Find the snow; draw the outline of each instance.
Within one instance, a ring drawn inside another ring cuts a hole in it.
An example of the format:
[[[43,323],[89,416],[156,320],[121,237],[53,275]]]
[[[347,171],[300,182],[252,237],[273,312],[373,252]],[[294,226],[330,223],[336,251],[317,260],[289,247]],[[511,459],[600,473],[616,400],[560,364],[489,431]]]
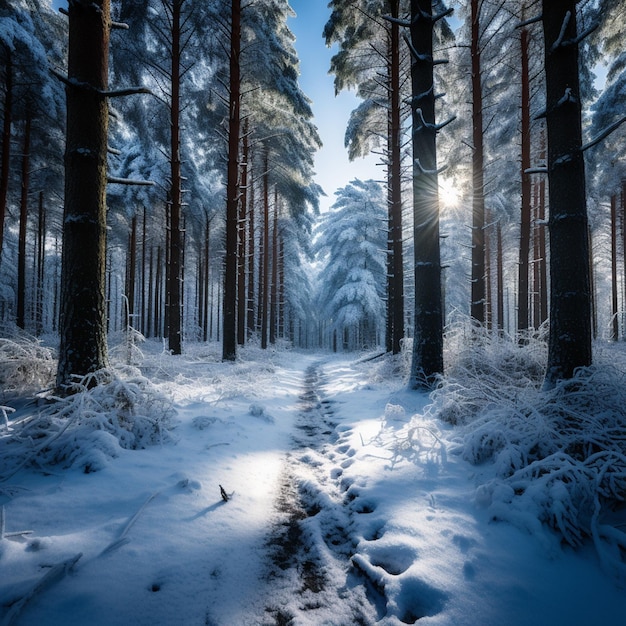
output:
[[[626,610],[626,594],[604,570],[590,542],[575,550],[529,514],[525,530],[520,521],[523,512],[515,510],[516,523],[494,522],[491,506],[507,499],[475,489],[491,466],[472,465],[458,452],[458,427],[433,418],[431,397],[407,390],[400,377],[382,375],[375,361],[358,361],[356,356],[246,349],[236,364],[219,362],[219,347],[191,347],[182,358],[162,354],[159,344],[147,342],[142,371],[160,393],[172,396],[176,415],[171,440],[139,450],[116,447],[113,454],[103,453],[102,469],[86,474],[78,459],[71,468],[24,469],[0,484],[4,518],[0,548],[0,618],[3,624],[40,625],[182,624],[245,625],[289,623],[300,625],[403,624],[489,626],[621,624]],[[8,416],[9,423],[25,415],[22,407]],[[227,502],[220,496],[220,484],[230,497]]]

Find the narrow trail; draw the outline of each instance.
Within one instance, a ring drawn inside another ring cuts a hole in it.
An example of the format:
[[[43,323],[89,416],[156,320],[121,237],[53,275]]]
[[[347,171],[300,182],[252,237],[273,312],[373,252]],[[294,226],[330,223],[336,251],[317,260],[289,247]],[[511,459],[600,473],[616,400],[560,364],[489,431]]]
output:
[[[276,520],[271,530],[267,543],[270,560],[268,578],[268,596],[273,599],[265,608],[264,626],[311,624],[342,625],[354,624],[369,625],[377,621],[384,613],[385,600],[382,594],[352,563],[351,558],[355,552],[354,540],[351,536],[354,515],[365,512],[353,507],[349,481],[342,478],[343,467],[349,467],[354,450],[348,445],[336,418],[333,403],[323,397],[324,377],[321,364],[315,364],[307,369],[293,436],[292,450],[286,456],[276,508]],[[296,603],[299,611],[294,614]]]

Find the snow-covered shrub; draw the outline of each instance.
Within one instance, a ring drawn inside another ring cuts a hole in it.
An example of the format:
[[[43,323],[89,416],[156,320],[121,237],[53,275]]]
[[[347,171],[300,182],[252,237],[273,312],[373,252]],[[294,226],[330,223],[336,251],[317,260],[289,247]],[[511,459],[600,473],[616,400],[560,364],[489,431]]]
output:
[[[506,520],[532,532],[538,531],[544,524],[555,530],[570,545],[577,546],[591,536],[605,562],[626,574],[622,555],[626,550],[626,533],[606,524],[605,516],[626,504],[626,375],[608,363],[578,370],[573,379],[561,382],[548,391],[542,388],[542,351],[532,338],[520,345],[500,340],[462,346],[441,387],[434,392],[428,414],[459,426],[456,452],[472,463],[481,466],[480,479],[476,494],[477,501],[488,507],[493,518]]]
[[[9,392],[22,394],[40,390],[48,387],[53,383],[56,367],[55,357],[52,350],[42,345],[38,339],[22,332],[0,338],[0,387],[5,393]]]
[[[119,456],[121,449],[140,449],[169,440],[174,414],[172,402],[134,369],[101,370],[78,380],[72,394],[64,398],[53,398],[52,403],[37,414],[11,423],[11,431],[0,434],[0,479],[29,464],[44,466],[57,464],[81,468],[86,472],[100,470],[110,459]]]
[[[442,380],[440,387],[433,394],[433,410],[438,418],[453,424],[462,424],[492,407],[499,407],[505,398],[514,403],[520,393],[529,388],[537,389],[542,385],[547,355],[543,332],[536,334],[529,333],[522,342],[516,343],[511,338],[473,326],[466,321],[453,325],[446,334],[445,351],[446,376]]]

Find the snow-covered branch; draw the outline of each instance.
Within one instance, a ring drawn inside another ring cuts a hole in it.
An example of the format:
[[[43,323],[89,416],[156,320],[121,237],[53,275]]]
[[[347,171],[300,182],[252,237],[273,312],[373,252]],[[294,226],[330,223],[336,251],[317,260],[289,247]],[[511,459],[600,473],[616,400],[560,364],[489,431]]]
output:
[[[596,145],[602,141],[607,137],[626,121],[626,117],[623,117],[608,127],[603,131],[596,137],[589,142],[585,144],[581,147],[581,151],[583,152],[591,148]]]

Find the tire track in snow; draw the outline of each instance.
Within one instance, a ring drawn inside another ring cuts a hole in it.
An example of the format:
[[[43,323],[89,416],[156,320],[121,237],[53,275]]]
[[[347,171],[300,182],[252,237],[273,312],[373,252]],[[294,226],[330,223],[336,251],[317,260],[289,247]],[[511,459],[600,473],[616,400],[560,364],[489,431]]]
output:
[[[342,479],[341,465],[347,466],[354,451],[342,442],[332,403],[324,399],[322,389],[324,381],[321,364],[307,368],[293,438],[293,448],[287,455],[277,504],[277,520],[272,529],[267,543],[271,562],[268,578],[268,600],[266,604],[264,625],[273,626],[308,624],[324,624],[329,626],[368,625],[377,622],[384,614],[385,598],[351,561],[356,549],[352,535],[355,511],[351,505],[350,483]]]

